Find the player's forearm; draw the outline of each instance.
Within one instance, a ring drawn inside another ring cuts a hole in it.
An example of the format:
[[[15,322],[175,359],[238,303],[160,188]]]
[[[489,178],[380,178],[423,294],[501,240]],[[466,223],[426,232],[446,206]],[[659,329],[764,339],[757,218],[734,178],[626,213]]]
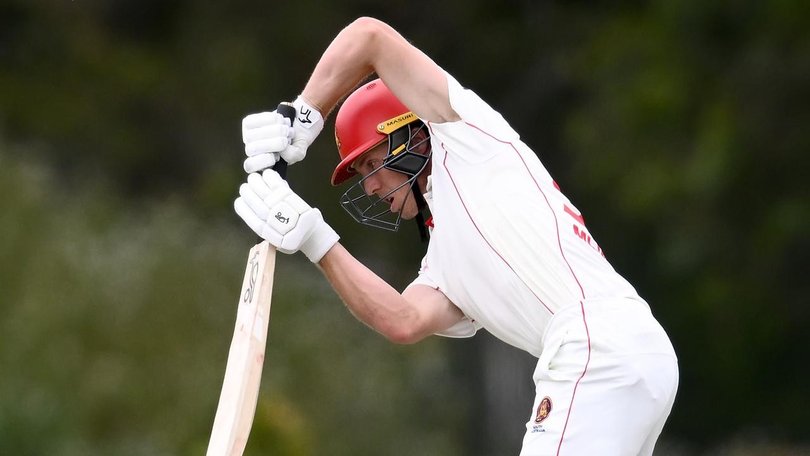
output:
[[[376,73],[403,103],[423,120],[435,122],[455,121],[460,118],[450,105],[447,82],[444,72],[423,52],[410,44],[406,39],[390,26],[376,19],[365,17],[356,20],[340,32],[324,52],[301,96],[319,110],[324,117],[361,81],[371,73]]]
[[[324,256],[319,265],[328,280],[354,316],[393,342],[402,343],[413,343],[425,335],[414,336],[415,331],[419,326],[419,315],[415,308],[403,298],[401,294],[352,256],[339,242]]]
[[[377,41],[380,32],[381,22],[368,18],[360,18],[353,22],[339,33],[327,48],[316,66],[302,94],[304,98],[320,110],[325,117],[345,95],[361,81],[375,70],[374,63],[376,52]]]

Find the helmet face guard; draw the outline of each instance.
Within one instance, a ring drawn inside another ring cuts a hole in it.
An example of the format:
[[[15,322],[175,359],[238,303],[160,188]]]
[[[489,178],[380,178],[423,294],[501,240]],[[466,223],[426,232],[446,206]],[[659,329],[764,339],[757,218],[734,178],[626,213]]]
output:
[[[429,139],[425,125],[413,116],[413,120],[408,120],[407,124],[403,126],[396,122],[391,126],[398,129],[389,132],[384,129],[385,123],[381,123],[378,129],[383,132],[388,134],[388,153],[382,164],[350,187],[340,198],[340,204],[358,223],[390,231],[397,231],[401,222],[401,211],[409,199],[414,197],[414,193],[421,191],[416,183],[416,179],[425,168],[431,155]],[[368,195],[365,190],[365,180],[385,168],[408,176],[404,182],[384,195]],[[396,212],[392,211],[387,199],[402,188],[408,186],[411,190]],[[419,148],[424,150],[427,145],[426,153],[418,153]]]

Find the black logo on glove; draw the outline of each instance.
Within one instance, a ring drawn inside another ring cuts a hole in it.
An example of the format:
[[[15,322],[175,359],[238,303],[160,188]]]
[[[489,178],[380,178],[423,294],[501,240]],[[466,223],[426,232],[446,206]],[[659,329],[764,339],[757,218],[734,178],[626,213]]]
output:
[[[289,222],[289,217],[284,217],[280,211],[274,216],[278,221],[279,221],[285,224],[288,224]]]
[[[304,107],[302,107],[300,112],[299,114],[298,121],[301,123],[312,123],[312,120],[310,119],[311,109],[308,109]]]

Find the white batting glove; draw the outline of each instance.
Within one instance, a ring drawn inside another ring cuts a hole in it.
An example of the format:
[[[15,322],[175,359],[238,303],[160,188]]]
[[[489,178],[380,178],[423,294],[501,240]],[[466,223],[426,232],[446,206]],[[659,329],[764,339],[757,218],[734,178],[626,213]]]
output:
[[[281,152],[289,146],[294,132],[290,127],[288,119],[274,111],[248,115],[242,120],[242,127],[243,141],[245,145],[245,152],[248,158],[244,162],[244,168],[247,173],[258,172],[271,167],[278,161]]]
[[[281,152],[281,157],[289,164],[295,163],[304,159],[308,148],[315,140],[322,130],[324,126],[324,121],[320,111],[305,101],[300,95],[293,103],[297,113],[293,128],[294,132],[290,146]]]
[[[247,158],[244,163],[244,170],[249,173],[262,171],[273,166],[281,157],[289,164],[294,164],[304,159],[307,150],[323,129],[324,123],[321,113],[299,96],[293,103],[296,113],[296,120],[290,126],[290,121],[275,111],[248,115],[242,121],[242,132]]]
[[[241,185],[239,191],[240,195],[234,202],[235,211],[254,232],[284,253],[291,254],[300,250],[314,263],[319,262],[329,249],[338,242],[339,236],[324,220],[319,210],[311,207],[292,191],[287,183],[275,171],[268,169],[261,174],[253,173],[248,176],[247,183]]]

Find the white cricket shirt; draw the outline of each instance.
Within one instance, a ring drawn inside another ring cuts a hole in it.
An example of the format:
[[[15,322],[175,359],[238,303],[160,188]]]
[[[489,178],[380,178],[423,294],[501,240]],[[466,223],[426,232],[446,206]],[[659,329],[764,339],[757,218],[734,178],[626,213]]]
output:
[[[432,171],[426,196],[434,223],[428,248],[415,284],[424,284],[441,290],[466,316],[464,320],[441,334],[450,337],[469,337],[482,327],[503,341],[539,357],[544,333],[551,317],[563,308],[579,305],[581,301],[629,297],[643,302],[633,287],[612,268],[587,230],[579,212],[560,191],[536,155],[500,115],[474,93],[464,88],[448,73],[449,99],[461,121],[429,124],[432,148]]]

